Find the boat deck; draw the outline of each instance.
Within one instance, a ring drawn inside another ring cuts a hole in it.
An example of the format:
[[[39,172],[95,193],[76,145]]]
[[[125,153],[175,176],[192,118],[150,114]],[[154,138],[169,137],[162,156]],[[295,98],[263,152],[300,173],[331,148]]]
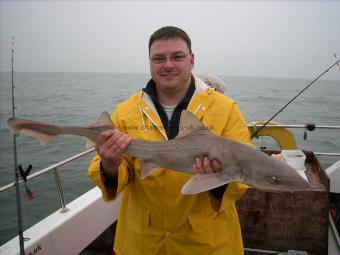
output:
[[[237,203],[237,207],[240,219],[245,247],[256,249],[276,251],[288,251],[290,250],[303,251],[314,254],[327,254],[328,234],[329,208],[329,179],[312,152],[304,151],[306,155],[306,175],[310,184],[310,190],[299,192],[284,192],[280,193],[266,192],[262,192],[252,188],[248,189],[246,193]],[[278,153],[274,151],[266,151],[267,154]]]

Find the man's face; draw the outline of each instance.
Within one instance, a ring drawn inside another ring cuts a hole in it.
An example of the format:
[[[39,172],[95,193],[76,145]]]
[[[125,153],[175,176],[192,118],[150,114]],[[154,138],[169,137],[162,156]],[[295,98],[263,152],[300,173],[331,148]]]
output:
[[[187,89],[187,87],[190,83],[191,77],[191,72],[194,66],[194,55],[189,52],[189,49],[184,40],[180,38],[171,38],[173,39],[157,40],[153,42],[150,48],[150,65],[151,75],[153,79],[156,84],[157,89],[165,93],[172,93],[183,89]]]

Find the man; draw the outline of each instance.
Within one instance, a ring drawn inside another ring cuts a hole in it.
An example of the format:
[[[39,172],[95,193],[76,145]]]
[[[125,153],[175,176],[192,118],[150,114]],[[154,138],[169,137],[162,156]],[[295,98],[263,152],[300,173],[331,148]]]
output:
[[[140,160],[122,154],[132,139],[158,141],[175,138],[178,133],[181,111],[185,109],[195,114],[213,133],[244,143],[250,143],[249,133],[237,103],[217,92],[192,75],[195,61],[191,48],[191,41],[184,31],[175,27],[163,27],[152,34],[149,43],[150,70],[152,78],[143,90],[117,106],[112,116],[112,120],[116,130],[105,131],[98,136],[96,145],[97,153],[89,167],[89,175],[101,189],[104,200],[108,201],[114,199],[124,191],[119,216],[113,252],[120,255],[157,254],[207,254],[211,255],[228,254],[243,254],[242,238],[237,214],[234,203],[247,190],[245,185],[235,183],[195,195],[182,195],[180,189],[193,176],[173,170],[160,168],[145,179],[141,179],[141,164]],[[218,161],[201,156],[193,164],[193,172],[202,174],[220,171],[222,167]]]

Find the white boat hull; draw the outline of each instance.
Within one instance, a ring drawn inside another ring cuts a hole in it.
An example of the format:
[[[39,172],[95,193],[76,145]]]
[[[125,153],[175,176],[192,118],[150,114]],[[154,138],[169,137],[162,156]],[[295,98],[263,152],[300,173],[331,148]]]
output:
[[[50,215],[24,232],[24,237],[30,239],[24,243],[25,249],[25,254],[56,255],[66,254],[70,255],[74,254],[78,254],[83,250],[118,218],[120,203],[120,197],[113,202],[107,203],[102,200],[101,191],[96,187],[81,196],[67,205],[68,211],[63,213],[58,211]],[[20,254],[19,242],[18,237],[16,237],[0,247],[0,255],[11,255]]]

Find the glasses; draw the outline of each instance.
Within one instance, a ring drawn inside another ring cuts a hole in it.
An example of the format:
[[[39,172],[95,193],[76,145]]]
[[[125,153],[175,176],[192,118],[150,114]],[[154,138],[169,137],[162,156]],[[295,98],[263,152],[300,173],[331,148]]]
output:
[[[172,63],[177,62],[183,62],[186,57],[186,56],[190,54],[191,53],[178,52],[170,55],[169,56],[164,54],[157,54],[151,57],[150,58],[151,61],[156,64],[162,64],[166,62],[169,58]]]

